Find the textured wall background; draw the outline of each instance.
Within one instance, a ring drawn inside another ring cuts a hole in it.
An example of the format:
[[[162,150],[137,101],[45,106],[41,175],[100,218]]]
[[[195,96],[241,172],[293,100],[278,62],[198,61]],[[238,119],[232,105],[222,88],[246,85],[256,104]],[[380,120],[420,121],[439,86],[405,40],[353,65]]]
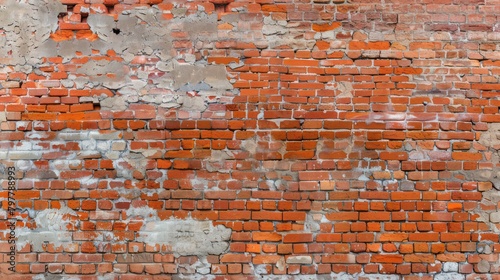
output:
[[[4,0],[0,2],[0,156],[2,173],[1,256],[0,273],[7,279],[225,279],[499,279],[500,185],[500,79],[500,2],[496,0],[235,0],[184,1],[140,0]],[[16,273],[9,270],[10,251],[9,237],[12,218],[16,220]],[[15,167],[15,213],[8,212],[8,171]]]

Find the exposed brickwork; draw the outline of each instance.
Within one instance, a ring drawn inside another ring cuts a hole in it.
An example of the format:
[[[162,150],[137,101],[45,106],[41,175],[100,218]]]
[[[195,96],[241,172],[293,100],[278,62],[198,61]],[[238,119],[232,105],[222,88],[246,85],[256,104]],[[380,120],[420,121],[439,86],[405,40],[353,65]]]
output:
[[[499,279],[500,185],[500,79],[500,0],[317,0],[305,1],[235,0],[181,1],[143,0],[0,0],[0,64],[0,159],[2,168],[15,167],[17,180],[17,273],[9,272],[8,212],[1,211],[0,272],[7,279],[187,279],[420,279]],[[2,180],[2,198],[7,198],[7,180]]]

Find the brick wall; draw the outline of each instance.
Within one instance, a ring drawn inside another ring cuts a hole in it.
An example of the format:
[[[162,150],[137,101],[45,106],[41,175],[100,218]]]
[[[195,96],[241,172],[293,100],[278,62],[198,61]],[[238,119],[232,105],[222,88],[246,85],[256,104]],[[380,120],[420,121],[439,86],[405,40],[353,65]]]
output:
[[[0,273],[10,279],[499,279],[500,183],[500,79],[500,2],[496,0],[310,0],[306,1],[236,0],[180,1],[144,0],[0,0],[0,160],[2,172],[1,255]],[[11,233],[15,232],[15,272],[10,269]],[[16,210],[9,211],[9,201],[15,202]],[[16,170],[10,180],[8,170]]]

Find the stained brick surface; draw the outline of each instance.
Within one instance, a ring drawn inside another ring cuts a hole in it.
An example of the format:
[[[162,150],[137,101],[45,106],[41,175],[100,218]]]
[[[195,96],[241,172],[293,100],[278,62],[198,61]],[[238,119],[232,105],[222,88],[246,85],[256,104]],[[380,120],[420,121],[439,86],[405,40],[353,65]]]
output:
[[[0,155],[3,209],[0,213],[0,274],[7,279],[489,279],[499,279],[500,181],[500,98],[500,4],[499,0],[379,1],[310,0],[272,1],[53,0],[31,1],[4,0],[0,4]],[[16,218],[16,272],[9,271],[9,223]],[[16,168],[15,215],[8,213],[8,166]]]

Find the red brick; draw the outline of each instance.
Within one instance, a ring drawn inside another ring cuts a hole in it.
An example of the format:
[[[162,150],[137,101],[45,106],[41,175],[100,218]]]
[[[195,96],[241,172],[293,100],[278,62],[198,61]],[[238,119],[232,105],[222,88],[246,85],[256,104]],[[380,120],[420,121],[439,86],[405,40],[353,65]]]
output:
[[[283,241],[285,243],[302,243],[311,242],[313,241],[313,237],[312,234],[302,233],[289,233],[284,236]]]
[[[404,152],[381,152],[380,155],[380,159],[387,160],[407,160],[408,158],[408,154]]]
[[[370,262],[375,263],[403,263],[403,256],[401,255],[384,255],[381,254],[377,255],[372,255]]]
[[[249,211],[220,211],[219,214],[219,219],[224,220],[249,220],[251,217],[251,212]]]
[[[377,221],[389,221],[391,216],[390,212],[361,212],[359,217],[360,220]]]
[[[282,239],[282,235],[277,233],[267,232],[253,232],[252,235],[252,240],[255,241],[269,241],[274,242],[283,240]]]
[[[279,212],[265,211],[252,211],[252,219],[255,220],[264,220],[281,221],[283,218],[283,213]]]
[[[355,255],[353,254],[336,254],[332,255],[323,255],[321,259],[323,263],[329,263],[344,264],[355,263],[356,261]]]
[[[408,234],[406,233],[382,233],[384,234],[380,234],[378,240],[382,242],[390,241],[395,242],[399,242],[408,240]]]
[[[409,241],[426,242],[437,242],[439,239],[439,233],[410,233],[409,237]]]
[[[357,221],[359,217],[357,212],[333,212],[325,215],[328,220],[333,221]]]
[[[314,24],[312,25],[312,29],[317,32],[323,32],[333,30],[340,27],[341,25],[341,23],[339,22],[335,22],[328,24],[329,23],[321,24]]]
[[[452,158],[455,160],[475,161],[477,161],[482,160],[483,156],[481,153],[460,152],[453,152],[452,154]]]
[[[421,193],[416,191],[412,192],[391,192],[391,200],[395,201],[402,200],[421,200]]]
[[[253,257],[252,261],[253,263],[258,265],[261,264],[274,264],[278,262],[281,258],[281,256],[277,255],[258,255],[254,257]]]
[[[221,256],[221,262],[226,263],[250,263],[251,261],[251,256],[246,254],[225,254]]]

